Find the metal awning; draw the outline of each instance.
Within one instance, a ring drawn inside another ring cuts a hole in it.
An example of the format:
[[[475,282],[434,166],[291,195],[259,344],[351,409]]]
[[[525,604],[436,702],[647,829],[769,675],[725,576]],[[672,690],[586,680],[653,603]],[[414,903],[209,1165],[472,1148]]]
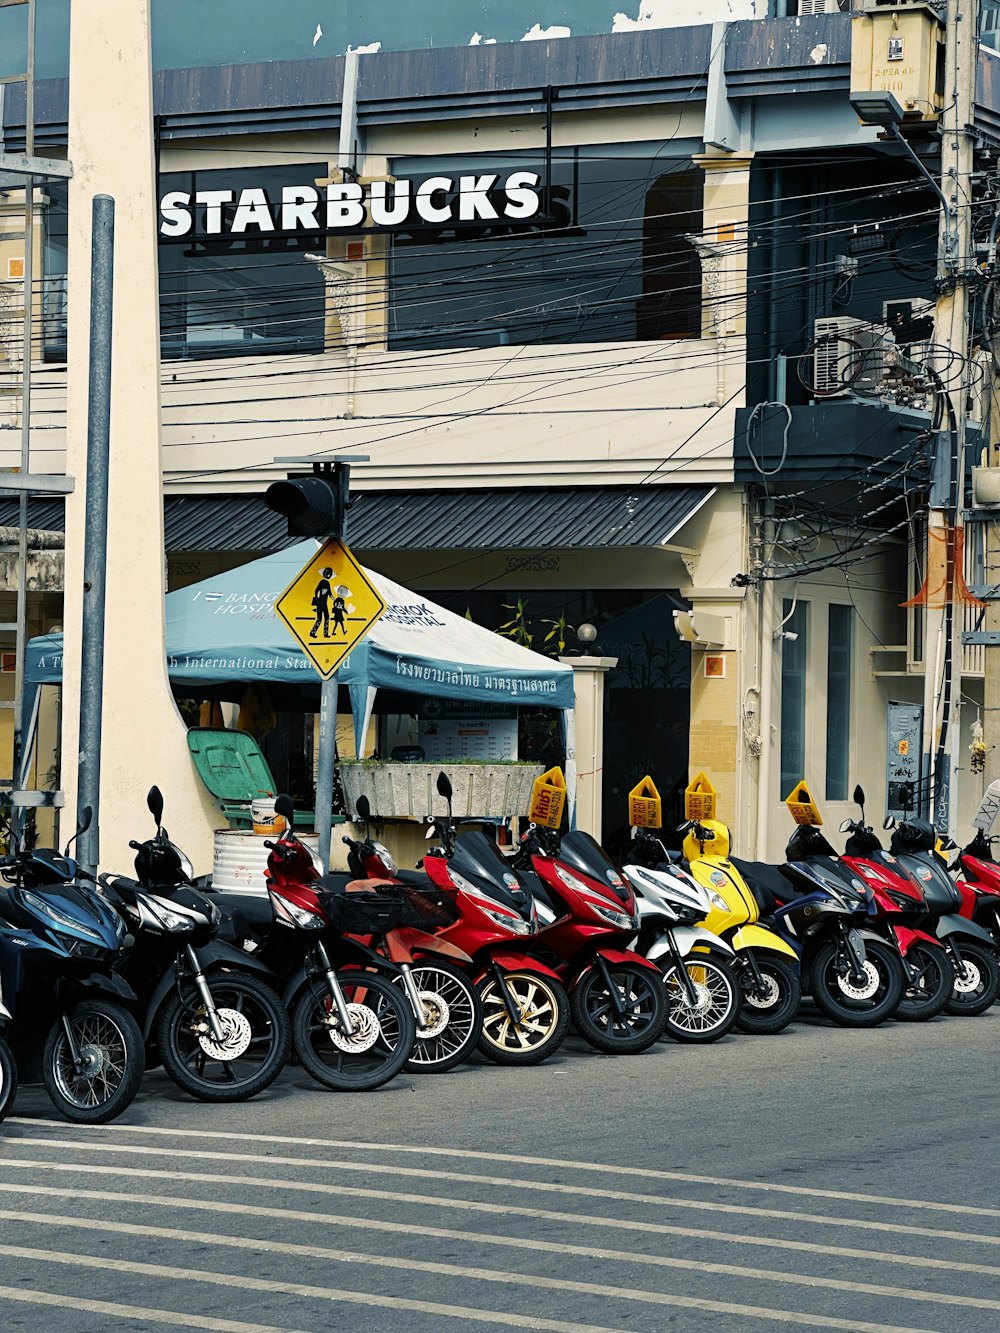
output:
[[[354,492],[347,533],[352,546],[360,550],[517,550],[603,548],[655,548],[667,544],[707,501],[716,489],[712,486],[659,484],[634,487],[553,487]],[[284,519],[267,508],[261,494],[167,495],[164,510],[167,553],[226,551],[263,552],[287,548],[299,539],[287,537]],[[59,531],[65,526],[61,499],[29,502],[29,526]],[[0,525],[17,523],[17,502],[0,498]]]

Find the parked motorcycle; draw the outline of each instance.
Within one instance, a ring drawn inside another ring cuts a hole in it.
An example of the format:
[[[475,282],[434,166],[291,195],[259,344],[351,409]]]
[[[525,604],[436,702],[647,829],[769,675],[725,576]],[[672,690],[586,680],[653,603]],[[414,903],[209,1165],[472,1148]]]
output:
[[[830,1019],[846,1027],[874,1027],[894,1014],[904,992],[904,973],[896,952],[869,924],[874,911],[874,896],[861,879],[841,864],[834,849],[815,826],[799,824],[786,847],[786,863],[780,868],[733,858],[733,862],[753,892],[761,909],[763,923],[802,948],[803,988]]]
[[[573,1021],[580,1034],[595,1048],[607,1053],[626,1054],[645,1051],[659,1039],[668,1023],[673,972],[662,978],[658,964],[627,947],[639,925],[636,896],[592,836],[578,829],[562,836],[532,824],[525,834],[512,865],[522,874],[540,909],[540,928],[532,946],[550,962],[568,990]]]
[[[917,927],[927,911],[923,893],[917,881],[911,877],[893,854],[884,850],[878,837],[864,821],[864,791],[856,786],[853,797],[861,812],[861,820],[844,820],[839,828],[849,835],[842,860],[851,871],[862,877],[872,891],[875,910],[870,923],[896,951],[906,979],[905,991],[893,1017],[902,1021],[925,1021],[941,1013],[950,999],[956,975],[950,957],[940,939]]]
[[[16,1063],[12,1052],[4,1036],[0,1034],[0,1121],[2,1121],[11,1108],[16,1097],[18,1085]],[[5,1033],[11,1020],[10,1012],[3,1003],[2,985],[0,985],[0,1033]]]
[[[937,838],[934,828],[926,819],[912,817],[897,823],[887,819],[886,826],[893,826],[890,850],[903,868],[921,886],[926,912],[920,920],[920,926],[939,939],[951,956],[955,972],[952,993],[945,1007],[948,1013],[961,1016],[976,1016],[986,1011],[1000,995],[1000,965],[992,936],[984,927],[960,915],[962,895],[935,849]]]
[[[993,856],[993,847],[999,839],[978,829],[975,837],[960,853],[955,871],[959,873],[955,883],[961,898],[960,915],[975,922],[989,932],[995,947],[1000,948],[1000,866]],[[952,844],[943,850],[954,850],[956,845]]]
[[[0,893],[0,993],[3,997],[4,1038],[9,1042],[22,1082],[43,1082],[55,1108],[65,1119],[78,1123],[104,1123],[118,1116],[131,1104],[141,1084],[144,1065],[141,1033],[124,1005],[135,1001],[134,990],[112,970],[125,936],[125,924],[91,887],[74,882],[78,869],[70,854],[71,845],[90,824],[90,809],[62,855],[52,849],[33,849],[0,857],[0,875],[10,887]],[[0,1058],[0,1088],[16,1088],[16,1073]]]
[[[193,871],[189,859],[171,840],[162,825],[163,797],[154,785],[146,800],[157,827],[153,839],[128,844],[135,852],[136,880],[112,873],[99,876],[99,886],[129,924],[131,943],[117,965],[122,977],[135,988],[145,1042],[155,1037],[155,1048],[167,1073],[180,1088],[199,1100],[225,1102],[244,1101],[268,1087],[283,1069],[290,1049],[289,1017],[270,983],[273,975],[264,964],[216,937],[223,916],[207,894],[192,887]]]

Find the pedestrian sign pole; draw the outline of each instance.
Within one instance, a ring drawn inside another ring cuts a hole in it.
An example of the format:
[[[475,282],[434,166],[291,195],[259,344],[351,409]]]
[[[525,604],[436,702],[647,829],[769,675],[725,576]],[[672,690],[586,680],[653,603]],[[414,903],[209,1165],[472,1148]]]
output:
[[[338,460],[278,459],[285,463],[310,462],[313,471],[274,484],[267,492],[267,504],[288,518],[289,535],[325,537],[324,543],[276,602],[277,612],[322,679],[315,812],[319,857],[325,868],[329,867],[332,836],[334,770],[336,757],[338,666],[386,609],[383,601],[344,542],[348,501],[349,463]],[[368,461],[362,457],[352,457],[351,461]]]

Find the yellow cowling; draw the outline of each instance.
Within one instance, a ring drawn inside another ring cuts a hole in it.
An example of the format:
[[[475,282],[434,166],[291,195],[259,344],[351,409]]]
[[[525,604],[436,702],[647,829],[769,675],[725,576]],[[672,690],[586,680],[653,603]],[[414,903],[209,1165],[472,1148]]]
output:
[[[710,840],[702,842],[696,837],[693,829],[686,835],[682,850],[685,860],[692,863],[703,857],[724,860],[729,858],[731,847],[731,839],[728,827],[716,819],[700,820],[698,827],[712,831],[713,836]]]

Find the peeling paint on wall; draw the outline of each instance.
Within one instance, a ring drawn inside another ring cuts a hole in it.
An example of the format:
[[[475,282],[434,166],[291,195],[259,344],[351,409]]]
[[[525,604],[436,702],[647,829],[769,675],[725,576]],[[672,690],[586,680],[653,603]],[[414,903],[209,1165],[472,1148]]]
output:
[[[638,15],[635,19],[623,12],[614,13],[612,24],[612,32],[623,32],[641,28],[664,28],[720,21],[733,21],[767,17],[767,0],[640,0]]]
[[[521,41],[544,40],[567,37],[571,36],[571,28],[561,25],[553,25],[544,29],[537,22],[522,36]]]
[[[815,64],[825,63],[828,59],[829,53],[829,48],[827,44],[821,43],[814,47],[810,53],[810,61]]]

